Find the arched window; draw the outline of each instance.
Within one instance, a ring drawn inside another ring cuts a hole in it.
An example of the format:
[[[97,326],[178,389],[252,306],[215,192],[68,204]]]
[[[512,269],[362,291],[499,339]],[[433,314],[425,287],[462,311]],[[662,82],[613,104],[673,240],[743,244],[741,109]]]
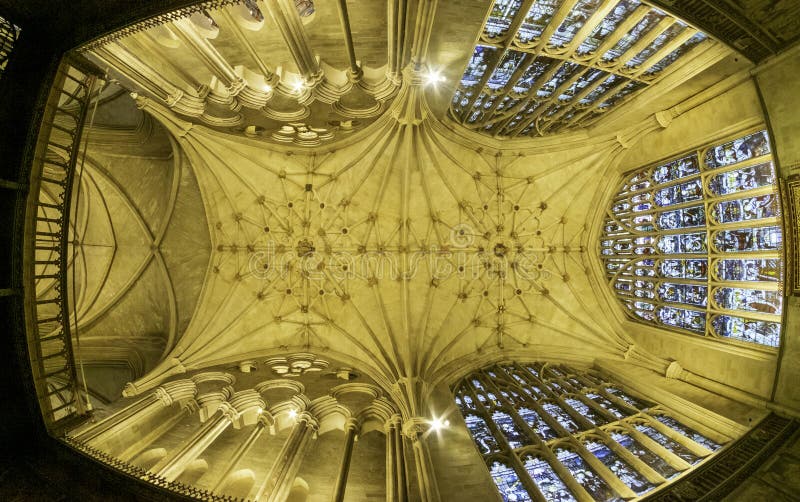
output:
[[[601,501],[619,501],[641,495],[687,471],[694,465],[710,455],[729,439],[713,432],[711,438],[684,424],[666,409],[608,383],[591,373],[557,365],[511,363],[492,366],[476,372],[463,379],[455,388],[455,401],[461,411],[468,429],[504,501],[524,501],[540,499],[563,502],[590,498]]]
[[[766,131],[758,131],[731,141],[726,141],[681,156],[665,163],[640,169],[628,175],[609,205],[600,249],[609,283],[629,315],[635,320],[693,334],[725,338],[775,347],[779,346],[783,292],[781,208],[769,139]]]

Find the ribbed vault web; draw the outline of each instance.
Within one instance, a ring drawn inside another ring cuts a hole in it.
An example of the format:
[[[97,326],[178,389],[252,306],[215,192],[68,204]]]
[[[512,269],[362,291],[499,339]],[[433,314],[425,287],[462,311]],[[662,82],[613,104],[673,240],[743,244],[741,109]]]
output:
[[[162,365],[144,379],[129,386],[128,395],[150,387],[166,374],[281,351],[329,351],[370,366],[372,372],[388,384],[408,375],[431,376],[466,357],[494,357],[533,347],[574,359],[619,354],[627,345],[604,321],[588,282],[584,222],[589,198],[579,196],[596,180],[587,167],[615,147],[611,142],[553,155],[472,151],[438,133],[428,117],[418,76],[408,73],[409,86],[402,91],[394,110],[367,135],[335,152],[300,153],[266,148],[262,142],[233,137],[186,123],[149,99],[139,98],[139,105],[158,119],[175,135],[195,170],[206,207],[213,249],[200,303],[185,334]]]

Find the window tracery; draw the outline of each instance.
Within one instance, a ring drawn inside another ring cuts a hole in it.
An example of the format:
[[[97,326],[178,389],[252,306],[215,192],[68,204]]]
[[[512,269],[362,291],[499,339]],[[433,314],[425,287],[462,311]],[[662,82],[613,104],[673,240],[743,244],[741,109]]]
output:
[[[722,142],[656,166],[640,169],[629,175],[610,204],[601,241],[601,254],[609,281],[616,295],[634,319],[661,326],[717,338],[721,337],[775,347],[779,346],[783,293],[781,210],[776,177],[767,131],[758,131],[730,141]]]
[[[619,501],[642,495],[680,475],[721,447],[727,438],[718,437],[710,438],[685,424],[664,408],[608,383],[592,373],[558,365],[512,363],[492,366],[475,372],[462,380],[455,388],[455,402],[504,502],[544,499],[561,502],[577,500]]]
[[[2,76],[20,32],[20,28],[0,16],[0,78]]]
[[[665,69],[705,42],[711,43],[706,35],[661,11],[637,0],[494,0],[460,82],[453,96],[450,109],[450,116],[468,128],[491,135],[507,137],[542,135],[587,125],[633,94],[655,82]]]

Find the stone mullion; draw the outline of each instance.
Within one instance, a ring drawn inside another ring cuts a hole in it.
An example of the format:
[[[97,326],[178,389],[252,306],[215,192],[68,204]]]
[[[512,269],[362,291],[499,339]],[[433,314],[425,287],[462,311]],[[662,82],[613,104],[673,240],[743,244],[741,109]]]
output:
[[[139,35],[127,38],[116,42],[127,50],[132,54],[139,53],[143,53],[154,59],[160,68],[168,68],[176,73],[177,80],[182,80],[184,85],[194,91],[193,93],[199,96],[207,89],[193,76],[172,61],[167,58],[164,49],[154,39],[152,34],[148,32],[144,32]],[[134,47],[126,47],[130,45],[134,45]],[[161,76],[167,78],[165,74]]]
[[[591,112],[597,110],[596,103],[601,102],[607,97],[619,91],[621,86],[622,87],[630,81],[623,77],[620,81],[611,86],[584,109],[571,118],[563,125],[566,127],[571,126],[579,122],[580,120]],[[599,79],[598,86],[608,78],[604,79]],[[555,124],[554,120],[550,124]],[[549,125],[545,129],[545,130],[549,129]],[[577,106],[573,105],[574,109]],[[573,102],[577,103],[574,99]]]
[[[662,423],[650,415],[648,414],[643,414],[649,425],[666,436],[689,449],[698,456],[706,457],[714,452],[712,451],[676,430]]]
[[[616,45],[630,30],[645,18],[652,8],[645,4],[641,4],[621,23],[617,27],[610,36],[605,39],[596,50],[594,56],[586,62],[587,65],[602,69],[597,63],[601,60],[603,55]]]
[[[519,29],[527,16],[527,14],[536,0],[523,0],[516,14],[512,19],[508,29],[502,41],[502,42],[505,47],[510,48],[515,40]],[[481,41],[485,41],[491,43],[491,41],[483,39],[483,32],[481,32]]]
[[[590,430],[598,427],[590,421],[584,417],[567,403],[563,398],[563,396],[558,396],[556,400],[563,410],[570,416],[575,420],[580,429],[585,430]]]
[[[629,75],[629,78],[636,80],[640,79],[643,73],[647,71],[655,64],[678,48],[698,33],[699,31],[688,26],[680,33],[674,39],[663,46],[645,60],[642,63],[640,68],[633,73]]]
[[[593,70],[590,68],[584,68],[584,70],[578,72],[572,77],[561,83],[553,92],[550,97],[546,98],[542,103],[532,114],[531,118],[526,120],[526,126],[535,120],[547,111],[552,105],[558,101],[562,92],[585,75],[586,75]],[[524,127],[520,128],[515,128],[515,133],[524,130]]]
[[[543,30],[538,40],[533,44],[530,47],[538,52],[543,50],[554,33],[567,17],[576,3],[578,3],[574,0],[565,0],[561,5],[558,10],[553,16],[547,26]]]
[[[571,434],[554,418],[540,405],[538,401],[528,394],[523,390],[520,394],[529,406],[531,408],[554,430],[559,437],[569,437]],[[521,367],[518,363],[513,363],[516,367],[517,371],[523,372],[530,385],[530,379],[535,378],[528,371]],[[539,382],[540,387],[549,389],[543,384],[545,383]],[[546,395],[545,399],[550,399]],[[520,383],[513,381],[518,385]]]
[[[567,54],[570,58],[578,62],[575,58],[575,52],[588,35],[601,23],[608,13],[612,11],[616,6],[618,2],[604,2],[590,17],[579,30],[564,50],[560,51],[561,54]]]
[[[551,66],[537,81],[540,82],[548,82],[564,63],[563,61],[559,63],[555,61]],[[525,127],[533,121],[523,117],[514,129],[507,134],[512,137],[516,136]],[[532,95],[522,107],[523,111],[532,102],[540,100],[537,97],[537,87],[536,89],[532,87],[528,94]],[[497,131],[504,131],[509,123],[514,119],[516,112],[510,115],[503,124],[498,127]]]
[[[649,481],[657,485],[666,482],[665,478],[627,449],[612,439],[610,435],[605,430],[599,429],[594,432],[603,438],[603,443],[618,456],[624,460],[633,468],[641,474]]]
[[[160,424],[141,439],[122,452],[115,456],[123,461],[129,462],[167,432],[174,427],[186,417],[191,415],[197,411],[198,407],[196,402],[192,400],[185,404],[179,412]]]
[[[228,476],[234,471],[241,461],[243,457],[247,454],[266,429],[266,423],[260,418],[254,428],[245,440],[233,454],[230,458],[225,468],[219,476],[212,490],[214,492],[219,492],[226,481]]]
[[[516,471],[519,478],[531,496],[538,496],[537,501],[538,499],[545,500],[541,494],[519,458],[511,447],[506,437],[493,420],[491,414],[487,408],[473,396],[477,405],[481,408],[477,414],[483,418],[495,440],[500,447],[501,453],[507,457],[511,467]],[[474,393],[472,383],[468,382],[467,388]],[[484,456],[484,460],[495,454],[491,453]]]
[[[641,38],[625,51],[614,64],[609,66],[609,69],[615,72],[619,72],[622,67],[634,57],[639,54],[642,50],[650,46],[661,34],[672,26],[677,21],[668,14]],[[624,73],[619,74],[624,76]]]
[[[493,387],[497,393],[498,398],[503,402],[503,409],[507,410],[513,421],[525,434],[531,440],[540,447],[545,445],[544,439],[539,437],[518,414],[517,405],[505,397],[497,386],[492,382],[490,378],[486,378],[484,383],[487,383]]]
[[[507,83],[508,89],[498,94],[492,106],[483,112],[488,116],[492,116],[498,107],[513,90],[514,83],[518,81],[520,77],[531,63],[532,65],[536,58],[537,57],[525,54],[525,61],[532,56],[533,60],[527,64],[523,61],[515,70],[512,74]],[[484,120],[481,125],[485,125],[490,122],[490,120]]]
[[[582,392],[574,394],[574,397],[585,404],[591,409],[598,413],[611,422],[615,422],[621,419],[606,409],[600,404],[589,398]]]
[[[332,499],[333,502],[343,502],[344,498],[354,445],[356,440],[360,425],[358,421],[351,418],[345,423],[345,433],[344,444],[335,487]]]
[[[619,495],[625,499],[634,498],[637,496],[635,492],[618,478],[605,464],[596,457],[585,447],[581,441],[576,441],[576,451],[592,469],[596,473]]]
[[[627,411],[629,415],[633,415],[641,411],[626,402],[620,398],[611,393],[606,391],[604,387],[600,386],[597,389],[597,393],[609,400],[609,401],[618,405],[623,411]]]
[[[619,424],[624,428],[628,434],[646,448],[665,460],[674,468],[679,471],[684,471],[692,467],[690,464],[647,435],[637,430],[634,425],[626,421]]]
[[[486,84],[496,69],[498,64],[502,61],[507,51],[504,47],[492,46],[498,50],[494,56],[490,66],[488,63],[486,69],[481,77],[480,81],[474,85],[476,91],[473,96],[469,99],[468,104],[464,106],[464,110],[461,119],[461,124],[466,126],[466,122],[471,114],[475,102],[481,94],[485,93],[486,89]]]
[[[570,471],[559,461],[555,453],[548,447],[542,448],[542,456],[549,464],[579,502],[594,502],[594,499],[572,475]]]

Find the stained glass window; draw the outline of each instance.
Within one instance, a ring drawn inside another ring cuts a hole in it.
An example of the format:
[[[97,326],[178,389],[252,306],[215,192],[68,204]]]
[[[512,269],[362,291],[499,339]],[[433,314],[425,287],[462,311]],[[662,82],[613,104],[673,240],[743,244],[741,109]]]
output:
[[[544,499],[550,501],[567,501],[591,499],[599,501],[622,501],[641,495],[683,472],[719,448],[724,441],[717,442],[682,424],[663,408],[618,386],[605,382],[596,374],[562,365],[536,363],[523,365],[513,363],[491,366],[466,377],[455,388],[455,401],[462,413],[468,430],[504,501]],[[664,448],[652,447],[651,439]]]
[[[451,101],[450,114],[453,119],[473,130],[494,136],[508,137],[542,135],[587,125],[605,112],[656,81],[675,62],[702,53],[695,47],[714,44],[703,33],[638,0],[494,0],[487,3],[487,14],[472,55],[465,63],[464,73]]]
[[[19,28],[0,16],[0,78],[1,78],[9,59],[20,32]]]
[[[610,285],[630,316],[639,321],[714,338],[724,338],[777,347],[780,341],[783,288],[781,206],[767,131],[758,131],[727,141],[723,141],[667,162],[637,170],[626,178],[609,205],[600,244],[600,252]]]

